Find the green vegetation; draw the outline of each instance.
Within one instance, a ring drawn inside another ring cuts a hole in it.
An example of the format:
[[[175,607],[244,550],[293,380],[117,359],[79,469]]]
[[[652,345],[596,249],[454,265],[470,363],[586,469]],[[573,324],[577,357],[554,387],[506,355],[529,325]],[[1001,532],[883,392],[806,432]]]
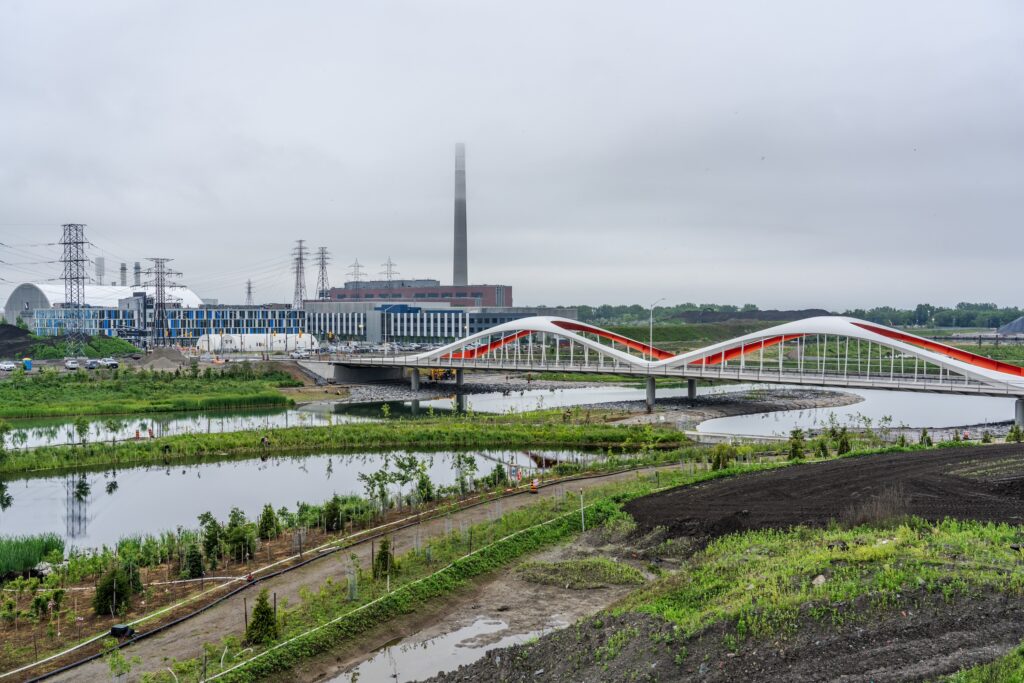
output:
[[[276,644],[245,652],[245,644],[232,637],[205,646],[208,653],[217,653],[207,658],[207,676],[226,670],[220,681],[252,681],[292,668],[306,658],[325,652],[343,642],[402,614],[413,612],[429,601],[451,594],[471,579],[507,565],[525,555],[568,538],[580,531],[579,501],[574,495],[561,499],[546,498],[530,506],[509,511],[498,520],[477,524],[463,532],[454,531],[442,539],[430,541],[424,548],[406,553],[394,564],[390,579],[391,592],[387,592],[388,579],[375,580],[370,572],[359,571],[354,574],[359,596],[353,599],[348,580],[328,581],[316,591],[305,591],[299,605],[278,607],[279,638]],[[729,475],[742,471],[738,469],[688,474],[678,470],[607,485],[587,491],[585,512],[587,529],[624,518],[619,503],[649,493],[665,485],[674,485]],[[154,673],[145,678],[150,681],[197,681],[202,671],[202,658],[170,664],[173,673]],[[246,660],[247,666],[234,667]]]
[[[268,589],[264,588],[260,591],[245,634],[245,643],[256,645],[264,645],[272,642],[279,637],[278,622],[273,608],[270,604],[268,596]]]
[[[587,589],[600,588],[610,585],[639,585],[645,582],[644,576],[640,571],[628,564],[603,558],[589,558],[585,559],[556,562],[528,562],[519,567],[518,572],[524,580],[545,585],[562,586],[572,589]]]
[[[1006,655],[992,662],[980,665],[961,671],[947,679],[947,683],[1004,683],[1024,681],[1024,645],[1021,645]]]
[[[672,429],[647,426],[619,426],[603,424],[580,425],[529,421],[524,418],[457,418],[379,423],[353,423],[335,426],[283,428],[261,432],[239,432],[179,435],[155,439],[117,443],[89,443],[83,446],[50,446],[10,453],[0,464],[0,474],[5,474],[104,466],[125,466],[216,458],[264,456],[267,450],[261,445],[262,436],[268,437],[274,454],[324,452],[358,452],[402,449],[428,451],[491,448],[496,443],[508,448],[539,448],[556,447],[634,450],[679,446],[687,441],[682,434]]]
[[[10,574],[21,574],[28,571],[49,557],[62,555],[64,550],[64,540],[55,533],[42,534],[26,536],[0,537],[0,577]]]
[[[268,407],[289,405],[291,400],[278,392],[277,388],[300,385],[291,376],[269,366],[240,363],[220,370],[160,372],[136,371],[130,368],[62,373],[49,367],[32,376],[16,370],[9,381],[0,382],[0,417],[75,416],[106,414],[152,413],[242,407]]]
[[[94,336],[81,348],[81,355],[90,358],[100,358],[114,356],[121,356],[139,352],[141,350],[123,339],[105,336]],[[67,358],[70,354],[67,341],[59,341],[54,343],[41,342],[33,347],[26,355],[37,360],[51,360]]]
[[[821,621],[838,624],[850,619],[872,618],[872,613],[911,605],[924,593],[945,599],[968,598],[974,591],[990,591],[1024,597],[1024,574],[1018,571],[1019,553],[1010,547],[1019,536],[1018,526],[949,520],[934,525],[914,518],[894,527],[883,520],[850,529],[835,527],[824,530],[797,528],[787,531],[756,531],[719,538],[691,560],[685,571],[666,577],[630,597],[617,612],[636,611],[658,615],[675,623],[688,635],[693,635],[714,624],[724,622],[730,627],[727,636],[740,640],[750,637],[772,637],[797,630],[802,615],[810,614]],[[859,613],[854,602],[866,599],[870,613]]]

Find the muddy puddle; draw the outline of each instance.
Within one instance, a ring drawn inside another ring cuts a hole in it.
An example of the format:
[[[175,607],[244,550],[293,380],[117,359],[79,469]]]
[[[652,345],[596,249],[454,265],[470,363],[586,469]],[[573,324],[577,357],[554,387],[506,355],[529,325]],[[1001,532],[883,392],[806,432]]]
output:
[[[331,680],[337,683],[354,683],[358,681],[378,681],[391,680],[400,683],[418,681],[478,660],[489,650],[522,643],[568,625],[567,621],[553,620],[541,629],[524,632],[514,632],[506,621],[485,616],[479,616],[472,623],[445,634],[425,639],[414,636],[402,639],[381,649],[369,659],[352,670]]]

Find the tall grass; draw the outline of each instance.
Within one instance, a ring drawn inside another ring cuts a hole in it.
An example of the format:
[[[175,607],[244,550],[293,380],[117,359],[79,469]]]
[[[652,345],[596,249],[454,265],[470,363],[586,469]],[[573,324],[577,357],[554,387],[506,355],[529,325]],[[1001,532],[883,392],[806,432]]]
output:
[[[64,548],[64,540],[56,534],[51,533],[33,535],[6,537],[0,537],[0,576],[28,571],[42,561],[51,553],[56,550],[63,552]]]

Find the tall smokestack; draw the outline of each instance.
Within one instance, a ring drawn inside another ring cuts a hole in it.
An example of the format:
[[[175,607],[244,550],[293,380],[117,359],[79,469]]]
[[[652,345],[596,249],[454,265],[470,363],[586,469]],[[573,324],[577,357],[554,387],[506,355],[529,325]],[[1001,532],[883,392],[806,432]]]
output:
[[[454,254],[453,285],[468,285],[467,264],[467,222],[466,187],[465,145],[459,142],[456,146],[455,169],[454,235]]]
[[[124,261],[120,263],[119,280],[120,286],[125,287],[127,284],[127,265]]]
[[[134,262],[133,271],[133,287],[141,287],[141,262]]]

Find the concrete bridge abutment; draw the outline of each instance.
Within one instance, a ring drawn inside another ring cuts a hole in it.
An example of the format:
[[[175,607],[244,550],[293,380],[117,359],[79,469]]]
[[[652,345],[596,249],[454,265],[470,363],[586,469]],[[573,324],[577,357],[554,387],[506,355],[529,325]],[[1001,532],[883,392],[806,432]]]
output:
[[[656,399],[656,385],[655,378],[651,376],[647,376],[646,381],[646,409],[648,413],[652,412],[654,408]]]
[[[419,368],[410,368],[410,387],[412,391],[420,391],[420,373]]]
[[[1015,422],[1018,427],[1024,427],[1024,397],[1018,397],[1015,403]]]
[[[695,379],[687,379],[687,396],[688,400],[695,400],[697,393],[697,387]]]

